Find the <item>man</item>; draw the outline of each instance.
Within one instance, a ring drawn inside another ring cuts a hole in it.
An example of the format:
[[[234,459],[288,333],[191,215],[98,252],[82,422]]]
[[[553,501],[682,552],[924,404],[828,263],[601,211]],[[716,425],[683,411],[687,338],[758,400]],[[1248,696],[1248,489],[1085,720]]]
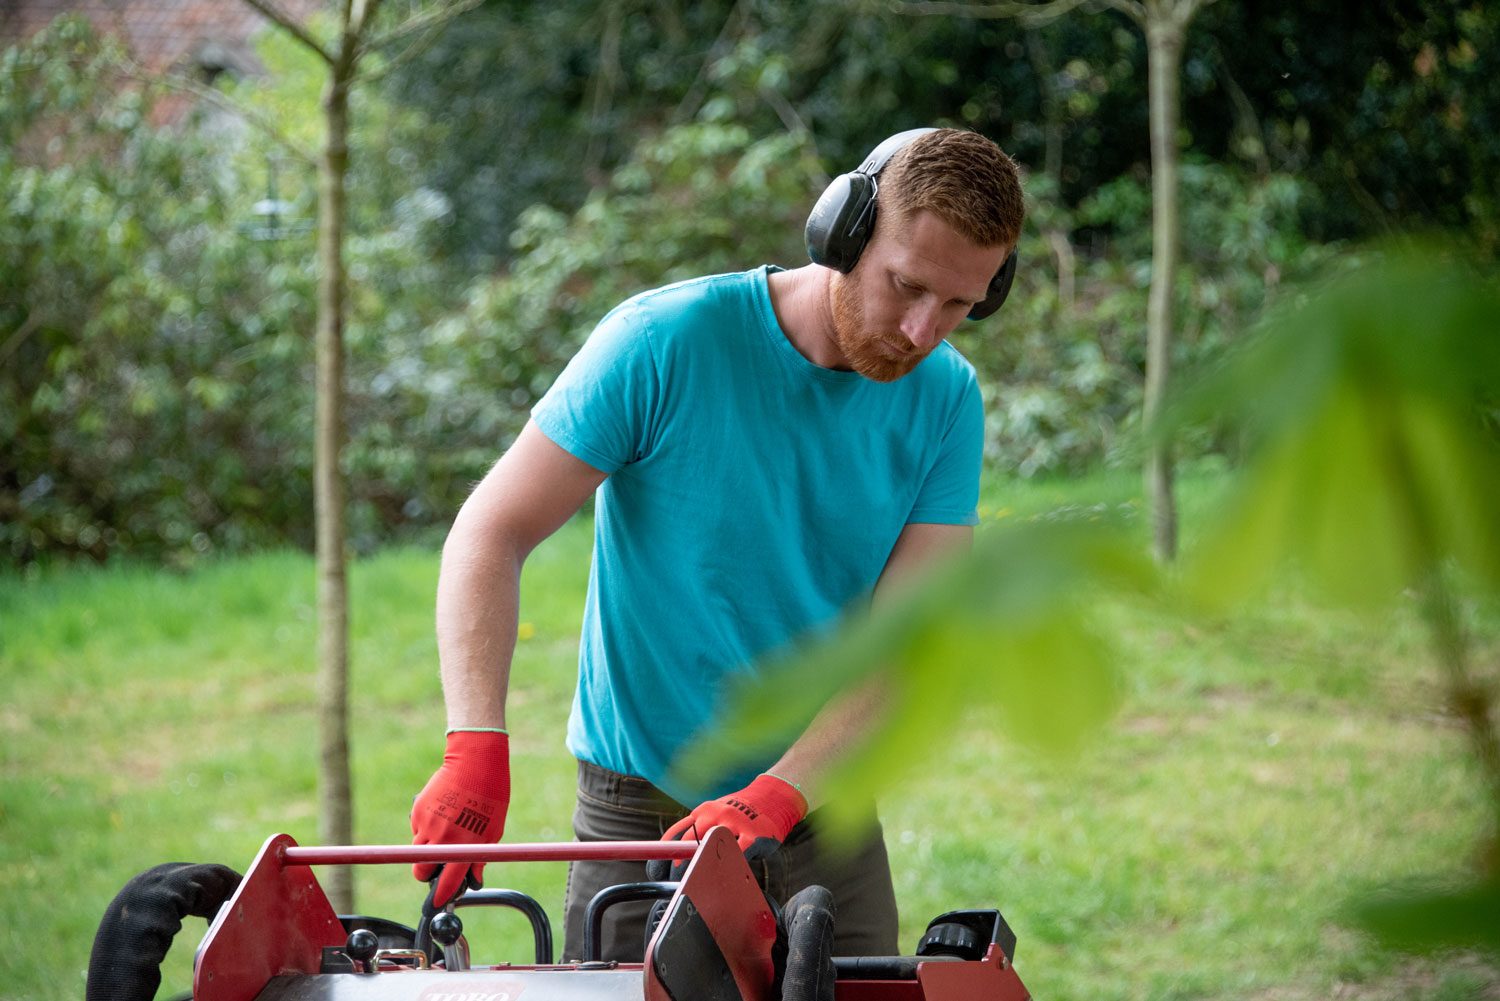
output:
[[[411,818],[416,843],[499,840],[510,795],[505,698],[518,618],[518,583],[524,558],[597,492],[596,534],[568,746],[580,762],[575,832],[582,841],[700,836],[717,823],[732,829],[770,894],[781,899],[815,881],[834,893],[838,955],[896,953],[896,904],[879,825],[853,854],[823,847],[817,835],[818,777],[838,750],[864,731],[876,702],[855,692],[827,706],[785,753],[702,788],[684,786],[672,763],[721,714],[726,686],[765,658],[834,623],[853,603],[878,599],[932,558],[972,540],[983,433],[983,409],[973,370],[944,339],[965,317],[992,313],[1008,290],[1023,211],[1015,165],[988,139],[960,130],[911,130],[883,142],[860,170],[835,180],[808,220],[809,266],[701,278],[638,295],[610,312],[532,413],[531,421],[461,509],[444,549],[437,599],[439,651],[449,730],[445,762],[417,799]],[[569,872],[564,958],[579,958],[583,908],[599,887],[644,879],[642,863],[575,863]],[[645,904],[614,907],[604,929],[604,958],[640,960]],[[435,886],[439,906],[458,890],[466,871],[451,865]],[[436,866],[415,866],[418,879],[431,878]]]

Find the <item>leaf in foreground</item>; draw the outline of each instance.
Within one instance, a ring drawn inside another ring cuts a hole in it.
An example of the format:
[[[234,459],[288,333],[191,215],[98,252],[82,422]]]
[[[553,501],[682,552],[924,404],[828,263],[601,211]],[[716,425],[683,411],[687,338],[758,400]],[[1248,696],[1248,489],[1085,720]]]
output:
[[[1186,395],[1178,419],[1222,419],[1248,436],[1252,456],[1237,477],[1238,488],[1185,562],[1189,591],[1212,606],[1227,607],[1266,585],[1279,567],[1296,566],[1326,597],[1361,608],[1386,603],[1406,589],[1420,587],[1441,564],[1452,563],[1493,593],[1500,588],[1500,451],[1482,423],[1482,408],[1500,399],[1500,301],[1493,284],[1462,264],[1436,253],[1393,258],[1337,282],[1307,304],[1275,314],[1255,341]]]
[[[867,802],[890,790],[893,781],[949,748],[955,725],[969,710],[991,708],[1006,737],[1052,754],[1070,752],[1112,715],[1120,698],[1117,659],[1095,616],[1106,588],[1139,595],[1154,588],[1154,571],[1148,559],[1111,528],[1065,523],[1027,523],[984,533],[972,554],[940,567],[900,598],[879,604],[821,642],[766,671],[761,682],[743,685],[732,696],[720,727],[690,749],[677,764],[683,774],[699,781],[738,761],[777,753],[798,736],[826,702],[867,682],[883,692],[885,708],[874,731],[845,755],[825,780],[832,805]]]
[[[1358,902],[1354,910],[1356,922],[1385,946],[1409,952],[1438,951],[1455,947],[1484,949],[1500,953],[1500,882],[1490,881],[1478,885],[1426,891],[1388,891]]]

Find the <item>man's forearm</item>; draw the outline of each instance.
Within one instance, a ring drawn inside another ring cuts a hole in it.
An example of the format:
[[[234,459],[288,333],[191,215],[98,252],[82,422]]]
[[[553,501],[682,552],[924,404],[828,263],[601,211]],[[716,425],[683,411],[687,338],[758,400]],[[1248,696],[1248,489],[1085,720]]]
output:
[[[523,556],[512,547],[474,544],[460,518],[445,545],[437,591],[436,610],[437,640],[448,727],[505,728],[506,694],[517,635],[519,612],[519,582]]]
[[[822,780],[831,765],[857,745],[878,725],[887,704],[888,692],[884,678],[869,679],[839,695],[822,709],[803,733],[767,771],[795,785],[807,800],[810,810],[826,801],[826,791],[822,787]]]
[[[523,562],[536,545],[556,531],[593,493],[606,476],[551,442],[534,423],[528,422],[515,442],[475,489],[459,512],[445,544],[437,592],[436,620],[438,648],[449,727],[504,728],[506,691],[517,636],[520,576]]]
[[[812,808],[826,800],[826,790],[820,788],[820,779],[837,760],[862,742],[881,722],[890,699],[889,684],[878,674],[836,696],[819,713],[801,736],[770,769],[771,773],[797,786]],[[872,605],[876,610],[899,599],[908,588],[919,586],[927,570],[940,560],[966,549],[972,542],[973,532],[968,526],[912,524],[902,532],[875,589]]]

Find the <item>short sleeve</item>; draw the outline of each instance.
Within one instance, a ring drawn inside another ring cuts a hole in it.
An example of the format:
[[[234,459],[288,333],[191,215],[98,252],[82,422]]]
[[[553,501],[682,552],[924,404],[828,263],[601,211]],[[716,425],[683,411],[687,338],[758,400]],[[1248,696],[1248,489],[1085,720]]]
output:
[[[983,454],[984,422],[983,400],[977,383],[972,374],[965,384],[943,437],[938,455],[924,480],[911,512],[907,518],[907,524],[920,523],[976,525],[979,484]]]
[[[660,382],[652,351],[648,319],[636,303],[626,302],[605,317],[531,412],[532,419],[549,439],[594,468],[609,474],[648,453]]]

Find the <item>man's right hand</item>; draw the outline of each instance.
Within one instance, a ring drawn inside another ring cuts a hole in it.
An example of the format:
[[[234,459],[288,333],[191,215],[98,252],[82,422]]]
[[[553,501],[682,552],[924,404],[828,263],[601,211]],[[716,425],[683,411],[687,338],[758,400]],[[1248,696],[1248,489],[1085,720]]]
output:
[[[416,798],[410,815],[414,844],[493,843],[500,840],[509,803],[510,787],[508,735],[504,731],[455,729],[448,734],[444,762]],[[481,862],[473,865],[420,863],[413,866],[414,877],[425,882],[442,869],[432,897],[433,907],[441,909],[458,891],[472,868],[474,886],[480,884],[484,867]]]

